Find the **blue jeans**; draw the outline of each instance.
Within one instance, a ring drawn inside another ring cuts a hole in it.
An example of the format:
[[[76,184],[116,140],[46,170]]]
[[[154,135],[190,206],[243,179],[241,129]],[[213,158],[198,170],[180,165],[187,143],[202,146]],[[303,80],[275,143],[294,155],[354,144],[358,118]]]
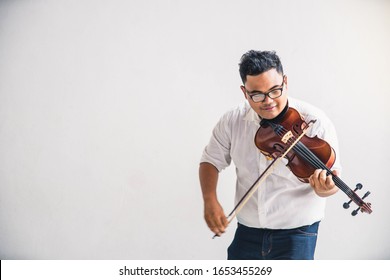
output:
[[[314,223],[314,224],[297,228],[284,230],[279,230],[252,228],[239,224],[238,225],[234,238],[228,249],[228,260],[306,260],[313,260],[316,245],[319,222]]]

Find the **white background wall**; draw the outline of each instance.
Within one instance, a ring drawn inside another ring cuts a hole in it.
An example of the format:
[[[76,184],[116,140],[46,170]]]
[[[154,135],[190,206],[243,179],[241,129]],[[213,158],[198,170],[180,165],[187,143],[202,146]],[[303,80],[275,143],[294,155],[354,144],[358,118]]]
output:
[[[244,99],[239,89],[238,61],[248,49],[277,50],[289,79],[289,95],[308,101],[325,110],[334,122],[339,134],[341,154],[344,170],[342,179],[353,188],[358,181],[373,193],[368,200],[373,204],[373,214],[353,217],[340,206],[348,198],[341,192],[328,200],[326,217],[321,225],[316,259],[390,259],[389,185],[388,181],[390,160],[389,127],[390,2],[385,0],[313,1],[308,0],[292,1],[216,1],[86,0],[82,1],[0,0],[0,259],[224,259],[234,231],[233,225],[222,238],[214,240],[203,219],[203,207],[198,179],[198,162],[214,125],[223,113]],[[226,213],[233,207],[234,167],[230,167],[221,176],[219,194]]]

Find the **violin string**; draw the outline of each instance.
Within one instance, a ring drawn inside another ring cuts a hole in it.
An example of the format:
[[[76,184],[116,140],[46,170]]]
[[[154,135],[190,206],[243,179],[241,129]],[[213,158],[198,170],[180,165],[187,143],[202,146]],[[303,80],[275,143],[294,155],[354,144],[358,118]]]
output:
[[[366,205],[366,203],[358,196],[356,194],[347,184],[343,182],[341,178],[333,174],[331,170],[309,149],[301,142],[298,142],[292,149],[299,152],[297,153],[302,156],[310,163],[316,168],[324,169],[327,171],[327,175],[331,175],[333,180],[338,187],[352,200],[360,207],[365,211],[370,213],[371,211],[370,207]],[[287,142],[293,142],[297,137],[293,135]],[[283,131],[287,132],[287,130],[281,125]],[[278,135],[281,136],[280,132]]]
[[[324,169],[327,171],[327,175],[331,175],[336,185],[341,189],[348,195],[352,193],[352,192],[348,186],[338,177],[333,175],[332,171],[320,160],[318,158],[314,153],[306,147],[303,143],[299,142],[293,149],[293,150],[297,151],[299,155],[303,157],[305,159],[316,168],[319,169]],[[293,135],[292,139],[296,137],[294,136]]]
[[[292,148],[294,150],[314,167],[318,169],[324,169],[327,171],[327,175],[332,175],[334,181],[336,185],[350,197],[353,193],[351,189],[338,177],[333,175],[332,171],[320,160],[319,160],[317,156],[305,146],[302,142],[298,142],[296,146]],[[275,129],[276,125],[271,123],[271,127],[273,127],[278,136],[282,137],[284,133],[288,132],[287,131],[283,126],[279,125],[277,129]],[[288,142],[292,142],[296,140],[295,135],[288,140]]]
[[[331,175],[333,179],[333,180],[338,187],[348,195],[350,195],[352,192],[348,186],[338,177],[333,175],[333,174],[329,168],[318,159],[318,157],[313,154],[304,144],[300,143],[298,143],[298,147],[295,149],[298,153],[299,155],[308,160],[309,163],[313,165],[316,169],[324,169],[327,171],[326,175]]]
[[[331,175],[335,184],[347,194],[351,194],[351,191],[347,185],[338,177],[333,175],[333,174],[330,169],[317,158],[304,144],[300,143],[299,142],[299,147],[297,148],[298,152],[298,154],[309,160],[309,163],[313,165],[315,168],[320,169],[324,169],[327,171],[326,176]]]
[[[299,150],[299,155],[304,156],[304,158],[309,158],[310,160],[309,161],[312,165],[318,169],[324,169],[327,171],[326,175],[331,175],[335,184],[347,194],[350,194],[351,192],[348,186],[346,186],[344,182],[338,177],[333,175],[333,174],[330,169],[317,158],[304,144],[300,143],[298,143],[299,147],[297,147],[297,150]]]

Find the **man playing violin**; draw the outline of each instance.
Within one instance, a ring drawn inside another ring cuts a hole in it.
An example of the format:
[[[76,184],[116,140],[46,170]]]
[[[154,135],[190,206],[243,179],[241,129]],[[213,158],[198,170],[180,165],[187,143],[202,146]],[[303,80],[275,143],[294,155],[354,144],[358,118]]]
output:
[[[338,143],[335,128],[323,111],[307,103],[288,96],[288,82],[280,60],[275,52],[250,50],[242,56],[239,66],[240,75],[243,83],[241,90],[245,98],[243,103],[223,115],[213,130],[211,138],[202,155],[199,171],[200,182],[204,203],[204,217],[209,228],[218,236],[225,232],[228,222],[224,211],[217,198],[217,186],[219,173],[233,162],[236,168],[237,179],[236,184],[236,203],[247,193],[248,189],[271,163],[273,159],[262,154],[254,143],[254,138],[262,120],[273,120],[285,112],[288,107],[296,109],[301,115],[305,122],[316,121],[305,134],[310,137],[316,136],[328,142],[338,155]],[[319,223],[323,219],[325,210],[325,198],[334,194],[338,191],[332,178],[325,170],[318,169],[309,177],[309,184],[298,179],[287,167],[287,159],[282,159],[283,163],[276,166],[270,174],[237,214],[238,224],[234,238],[228,249],[228,259],[314,259]],[[333,166],[333,174],[337,175],[341,169],[338,156]]]

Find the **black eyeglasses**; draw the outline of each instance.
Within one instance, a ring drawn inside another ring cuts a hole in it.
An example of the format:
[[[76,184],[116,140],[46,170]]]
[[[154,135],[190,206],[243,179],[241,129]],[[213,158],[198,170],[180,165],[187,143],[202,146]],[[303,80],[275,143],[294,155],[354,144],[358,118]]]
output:
[[[255,92],[249,93],[244,86],[246,92],[251,99],[256,103],[259,102],[263,102],[267,96],[272,99],[275,99],[281,96],[283,92],[284,82],[284,77],[286,76],[283,76],[283,81],[279,88],[272,89],[268,92],[267,93]]]

